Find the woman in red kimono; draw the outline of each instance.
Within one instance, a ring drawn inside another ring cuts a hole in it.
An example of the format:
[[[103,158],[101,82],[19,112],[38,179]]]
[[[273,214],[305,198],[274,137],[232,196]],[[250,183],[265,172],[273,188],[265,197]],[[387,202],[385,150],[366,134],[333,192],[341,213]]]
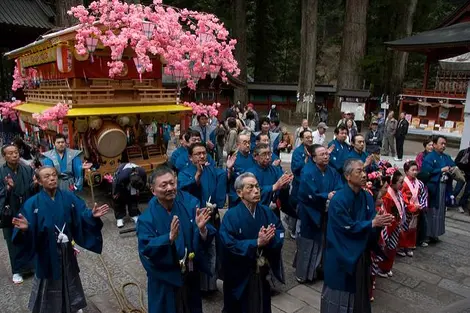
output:
[[[405,257],[406,256],[413,257],[413,250],[416,246],[417,228],[419,213],[427,207],[427,192],[424,184],[420,180],[416,178],[418,174],[418,164],[414,161],[409,161],[404,164],[405,177],[402,189],[402,194],[406,207],[406,222],[408,226],[408,230],[400,232],[398,255]]]
[[[395,168],[391,168],[387,170],[387,174],[391,174],[393,172],[387,192],[382,199],[383,203],[383,210],[387,213],[392,214],[395,218],[391,225],[382,229],[382,237],[384,245],[384,252],[387,259],[386,259],[378,263],[379,270],[377,275],[384,278],[393,276],[392,269],[397,250],[400,233],[402,230],[407,228],[405,214],[406,207],[402,196],[401,191],[404,179],[402,174]]]

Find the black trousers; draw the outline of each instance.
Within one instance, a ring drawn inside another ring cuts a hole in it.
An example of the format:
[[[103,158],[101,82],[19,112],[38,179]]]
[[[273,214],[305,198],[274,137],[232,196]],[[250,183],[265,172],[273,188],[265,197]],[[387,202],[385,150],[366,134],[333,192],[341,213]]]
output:
[[[362,129],[362,127],[363,121],[355,121],[357,128],[357,132],[360,133]]]
[[[130,193],[123,193],[125,194],[120,194],[118,198],[114,200],[114,214],[116,219],[123,219],[126,215],[128,211],[130,217],[132,217],[140,215],[140,212],[138,206],[138,196],[136,195],[130,195]],[[127,208],[127,212],[126,211],[126,206]]]
[[[405,140],[405,136],[397,136],[396,139],[396,147],[397,155],[398,159],[402,159],[403,157],[403,149]]]

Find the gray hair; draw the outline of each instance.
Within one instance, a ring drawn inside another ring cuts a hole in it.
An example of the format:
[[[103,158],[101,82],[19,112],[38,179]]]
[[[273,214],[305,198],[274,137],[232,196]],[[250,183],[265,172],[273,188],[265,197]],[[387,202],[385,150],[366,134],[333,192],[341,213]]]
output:
[[[347,160],[346,160],[343,167],[343,171],[344,175],[349,175],[352,173],[353,169],[353,165],[357,163],[361,163],[359,164],[363,165],[363,162],[359,159],[349,159]]]
[[[256,177],[253,173],[249,172],[246,172],[237,177],[234,183],[234,186],[235,190],[239,190],[243,189],[244,185],[244,179],[247,178],[252,178],[256,179]]]

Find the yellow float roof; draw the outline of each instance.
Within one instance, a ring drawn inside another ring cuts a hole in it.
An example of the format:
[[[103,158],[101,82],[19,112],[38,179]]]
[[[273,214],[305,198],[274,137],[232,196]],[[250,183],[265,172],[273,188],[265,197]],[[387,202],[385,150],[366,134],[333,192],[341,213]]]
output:
[[[192,108],[181,105],[174,104],[170,105],[146,105],[124,106],[88,107],[80,108],[81,107],[69,109],[67,116],[70,117],[91,116],[102,115],[115,115],[134,114],[157,113],[171,112],[190,111]],[[35,113],[40,113],[47,109],[53,107],[45,104],[25,103],[14,108],[19,111],[32,114]]]

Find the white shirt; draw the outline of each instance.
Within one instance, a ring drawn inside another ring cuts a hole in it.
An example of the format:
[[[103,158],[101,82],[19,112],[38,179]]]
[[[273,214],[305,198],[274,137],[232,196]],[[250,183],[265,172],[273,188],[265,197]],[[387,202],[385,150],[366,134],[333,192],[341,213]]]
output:
[[[360,121],[364,121],[365,115],[365,110],[363,106],[357,106],[355,112],[355,117],[354,115],[355,120]]]
[[[317,130],[312,133],[313,140],[313,144],[316,144],[323,145],[323,144],[325,140],[325,134],[323,134],[321,135],[318,130]]]

